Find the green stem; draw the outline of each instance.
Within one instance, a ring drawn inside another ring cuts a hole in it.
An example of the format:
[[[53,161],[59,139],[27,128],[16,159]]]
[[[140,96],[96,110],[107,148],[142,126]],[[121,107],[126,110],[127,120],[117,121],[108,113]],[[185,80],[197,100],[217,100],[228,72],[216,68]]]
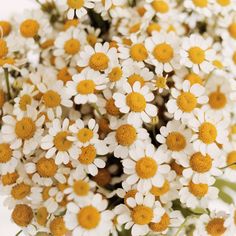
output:
[[[4,68],[4,73],[6,82],[8,95],[8,99],[11,100],[12,96],[11,98],[10,84],[9,79],[9,74],[8,69]]]
[[[15,236],[19,236],[23,231],[24,230],[20,230]]]
[[[222,167],[219,169],[224,169],[230,167],[234,165],[236,165],[236,162],[232,163],[224,167]]]
[[[180,226],[178,230],[175,234],[174,236],[178,236],[185,226],[186,222],[187,224],[188,217],[186,217],[184,221]]]
[[[102,117],[103,116],[95,103],[94,105],[93,103],[92,107],[96,110],[100,117],[101,116]]]

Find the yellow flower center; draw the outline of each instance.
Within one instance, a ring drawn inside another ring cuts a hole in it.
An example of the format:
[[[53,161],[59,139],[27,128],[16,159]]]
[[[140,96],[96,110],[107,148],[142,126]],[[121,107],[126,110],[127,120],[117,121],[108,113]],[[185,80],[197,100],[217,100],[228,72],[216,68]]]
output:
[[[157,223],[150,223],[149,226],[152,231],[156,232],[160,232],[165,231],[168,227],[170,223],[170,219],[168,214],[166,213],[165,212],[161,218],[161,220]]]
[[[67,151],[71,148],[72,144],[72,142],[67,139],[67,136],[70,134],[66,131],[62,131],[56,134],[58,135],[55,136],[53,141],[55,146],[58,151],[63,151],[61,152]]]
[[[138,74],[133,74],[128,77],[128,82],[132,87],[133,85],[137,80],[141,85],[141,88],[145,83],[145,81],[143,77]]]
[[[154,196],[159,197],[165,194],[170,190],[170,186],[168,181],[166,179],[162,187],[160,187],[152,186],[151,190],[150,191]]]
[[[16,182],[19,177],[18,173],[16,172],[12,172],[14,173],[7,173],[6,175],[2,175],[1,181],[2,181],[3,186],[10,185],[15,184],[13,183],[17,183]]]
[[[188,51],[189,57],[192,62],[192,63],[197,64],[201,64],[205,59],[205,51],[203,50],[199,47],[191,47]]]
[[[217,0],[217,3],[222,6],[224,7],[230,5],[231,1],[232,0]]]
[[[223,69],[224,67],[223,63],[219,60],[215,59],[217,60],[213,60],[212,64],[217,68],[219,69]]]
[[[12,188],[11,193],[12,197],[17,200],[20,200],[24,198],[30,194],[31,190],[31,186],[24,183],[21,183],[16,185]]]
[[[81,196],[86,196],[88,193],[90,188],[88,183],[82,180],[77,180],[79,181],[75,181],[73,187],[73,189],[76,194],[76,195]]]
[[[111,82],[115,82],[120,80],[123,74],[123,72],[121,68],[119,67],[114,67],[108,75],[108,77]]]
[[[199,152],[197,152],[192,155],[190,159],[190,165],[193,170],[199,173],[203,173],[209,171],[211,169],[212,165],[212,160],[210,156],[208,155],[205,156],[203,155]]]
[[[30,96],[26,94],[24,95],[20,98],[19,105],[19,106],[22,111],[26,111],[27,107],[27,105],[31,105],[32,100]]]
[[[133,209],[131,213],[131,217],[134,223],[140,225],[145,225],[150,223],[153,218],[154,214],[153,215],[153,210],[149,207],[143,205],[139,205],[134,208]]]
[[[96,149],[93,145],[89,145],[85,147],[82,147],[81,149],[82,153],[80,154],[79,159],[80,163],[85,165],[89,165],[89,164],[93,163],[93,162],[96,157]]]
[[[235,40],[236,38],[236,22],[234,22],[230,24],[228,28],[228,30],[232,38],[233,37]]]
[[[50,232],[51,232],[53,236],[62,236],[66,235],[67,231],[68,231],[65,225],[65,223],[63,217],[58,217],[54,219],[53,219],[50,224]]]
[[[64,31],[65,31],[71,27],[77,27],[79,23],[79,20],[77,19],[71,19],[69,20],[68,20],[65,22],[63,27]]]
[[[196,108],[197,104],[197,100],[196,98],[192,93],[188,92],[183,92],[178,96],[177,100],[177,104],[180,109],[184,112],[188,112],[188,113],[193,111]]]
[[[5,143],[1,143],[3,144],[0,144],[0,163],[5,163],[9,161],[10,160],[11,160],[12,155],[12,151],[9,144]]]
[[[13,58],[0,58],[0,66],[3,66],[7,64],[12,65],[16,62],[15,61]]]
[[[156,161],[150,157],[144,157],[137,161],[135,168],[137,174],[140,178],[145,179],[152,178],[156,174],[158,167]]]
[[[24,118],[16,123],[15,128],[15,132],[18,138],[20,138],[26,140],[31,139],[34,135],[36,130],[36,126],[32,119],[28,117],[24,117]]]
[[[236,66],[236,52],[235,53],[234,51],[233,56],[232,58],[234,63]]]
[[[163,88],[163,90],[166,86],[167,79],[166,78],[161,76],[162,77],[157,77],[155,81],[155,86],[158,88]]]
[[[130,35],[131,33],[135,33],[139,31],[140,29],[141,24],[139,23],[132,25],[129,30]]]
[[[42,196],[43,200],[44,201],[48,200],[50,198],[49,191],[51,187],[45,187],[42,192]]]
[[[7,43],[4,39],[0,39],[0,58],[1,58],[5,57],[8,53],[8,50]]]
[[[77,137],[80,142],[85,143],[90,141],[93,137],[93,131],[87,128],[83,128],[79,130],[77,134]]]
[[[199,138],[202,142],[206,144],[210,144],[216,141],[217,134],[217,130],[215,126],[209,122],[204,122],[199,128]]]
[[[0,108],[2,108],[5,102],[5,96],[4,91],[0,89]]]
[[[96,86],[93,80],[83,80],[79,82],[77,86],[77,92],[80,94],[85,95],[94,93],[95,89],[95,85]]]
[[[64,47],[65,52],[70,55],[74,55],[80,51],[80,42],[78,40],[74,39],[69,39],[69,40],[65,42]]]
[[[0,29],[1,27],[0,32],[2,28],[2,32],[4,37],[9,35],[12,29],[12,28],[11,24],[7,21],[0,21]]]
[[[189,191],[195,196],[199,198],[201,198],[205,196],[208,192],[208,185],[206,184],[201,184],[203,183],[197,184],[196,184],[191,181],[189,184]]]
[[[81,227],[86,229],[89,230],[93,229],[97,227],[100,221],[101,217],[100,213],[99,212],[95,207],[91,206],[87,206],[83,208],[82,208],[78,214],[77,217],[78,222]]]
[[[45,226],[47,222],[48,212],[46,208],[47,207],[42,207],[38,209],[36,215],[36,220],[39,225],[44,226]]]
[[[133,190],[129,190],[125,195],[124,199],[124,203],[128,206],[127,200],[129,199],[127,198],[135,198],[135,196],[138,191],[135,189],[131,189]]]
[[[50,47],[54,46],[54,39],[49,39],[45,41],[43,41],[40,45],[40,47],[43,49],[48,49]]]
[[[96,44],[97,40],[97,39],[96,35],[92,34],[88,34],[87,37],[87,41],[92,47]]]
[[[199,84],[202,85],[202,78],[198,75],[196,73],[190,72],[192,73],[187,74],[184,79],[189,81],[191,85],[191,86],[195,84]]]
[[[226,229],[224,225],[224,219],[220,218],[215,218],[211,220],[210,220],[206,226],[206,230],[209,235],[212,236],[221,236],[225,233]]]
[[[89,66],[96,71],[100,71],[104,70],[108,68],[109,59],[107,55],[103,53],[99,52],[94,54],[90,57],[89,62]]]
[[[107,100],[106,105],[105,107],[108,114],[114,116],[119,116],[120,114],[120,113],[119,109],[115,106],[115,102],[113,98],[111,98]]]
[[[225,94],[223,93],[218,89],[216,90],[218,91],[212,92],[209,96],[209,106],[210,104],[211,108],[216,109],[220,109],[224,108],[227,103],[227,98]]]
[[[37,173],[42,177],[52,177],[56,174],[57,170],[57,165],[55,163],[54,159],[50,158],[51,159],[48,159],[44,157],[42,158],[38,161],[36,166],[37,170]]]
[[[57,75],[57,79],[63,81],[65,85],[65,83],[72,80],[72,77],[69,72],[67,67],[65,67],[59,70]]]
[[[116,139],[118,143],[119,144],[123,146],[128,146],[132,145],[135,141],[137,137],[136,130],[132,125],[126,124],[125,125],[121,125],[116,131]]]
[[[163,14],[168,12],[169,11],[169,7],[168,3],[162,0],[155,0],[152,2],[152,6],[156,12],[161,13]]]
[[[170,164],[172,170],[174,170],[178,176],[182,176],[182,173],[184,169],[183,166],[182,166],[178,164],[174,161],[173,160]]]
[[[208,3],[208,0],[192,0],[194,5],[201,8],[207,7]]]
[[[145,110],[146,106],[146,102],[145,97],[141,94],[137,92],[131,92],[131,93],[127,95],[126,100],[126,104],[130,107],[131,111],[136,112],[141,112]]]
[[[133,45],[130,49],[130,55],[133,60],[138,61],[144,61],[146,58],[147,60],[148,54],[147,50],[143,44],[140,43],[138,44]]]
[[[234,166],[234,163],[236,163],[236,155],[236,151],[230,151],[232,152],[228,153],[227,158],[227,165],[231,165],[230,168],[234,170],[236,170],[236,164]]]
[[[147,28],[147,33],[150,35],[152,35],[152,32],[156,31],[159,32],[161,31],[161,27],[160,24],[156,23],[150,23],[148,27]]]
[[[50,108],[54,108],[60,105],[61,101],[61,99],[60,95],[56,92],[52,90],[47,91],[44,95],[43,93],[42,99],[46,107]]]
[[[28,20],[23,21],[20,26],[20,31],[22,36],[26,38],[31,38],[35,37],[38,33],[39,27],[40,27],[39,23],[35,20],[31,19],[26,19]]]
[[[181,133],[177,132],[172,132],[170,133],[169,133],[166,139],[166,144],[169,150],[174,151],[179,151],[183,150],[186,146],[186,140],[184,136]]]
[[[172,47],[170,47],[172,46],[166,43],[162,43],[157,45],[156,45],[153,51],[153,54],[156,59],[160,62],[162,63],[166,63],[171,61],[174,55],[174,51]]]
[[[16,205],[13,211],[11,216],[13,220],[18,226],[25,227],[29,225],[33,218],[33,213],[32,208],[24,204],[19,204],[17,205]]]
[[[69,7],[75,9],[79,9],[83,7],[84,5],[84,0],[67,0],[67,3]]]

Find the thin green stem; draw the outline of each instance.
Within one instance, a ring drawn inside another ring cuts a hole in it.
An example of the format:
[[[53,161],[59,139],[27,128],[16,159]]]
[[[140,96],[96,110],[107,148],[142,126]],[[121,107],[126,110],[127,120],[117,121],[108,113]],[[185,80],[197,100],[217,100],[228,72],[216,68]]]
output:
[[[221,169],[225,169],[234,165],[236,165],[236,162],[235,162],[233,163],[232,163],[224,167],[219,168]]]
[[[98,108],[99,107],[95,104],[92,105],[93,107],[99,115],[100,116],[102,117],[103,116]]]
[[[4,73],[6,82],[8,95],[8,99],[11,100],[12,96],[11,97],[11,92],[9,78],[9,73],[7,68],[4,68]]]
[[[24,230],[20,230],[15,236],[19,236],[23,231]]]
[[[188,217],[186,217],[184,221],[180,226],[178,230],[175,234],[174,236],[178,236],[185,226],[186,222],[187,224]]]

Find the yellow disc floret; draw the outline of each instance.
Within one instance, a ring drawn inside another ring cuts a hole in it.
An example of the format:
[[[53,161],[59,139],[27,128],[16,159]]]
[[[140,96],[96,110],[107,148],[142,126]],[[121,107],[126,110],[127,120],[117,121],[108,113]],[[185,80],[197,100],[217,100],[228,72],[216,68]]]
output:
[[[100,71],[104,70],[108,68],[109,59],[107,55],[103,53],[99,52],[94,54],[90,57],[89,62],[89,66],[96,71]]]
[[[197,152],[192,155],[190,159],[190,165],[193,170],[199,173],[203,173],[209,171],[211,169],[212,165],[212,161],[211,157],[207,154],[206,156],[203,155],[199,152]]]
[[[0,38],[0,58],[2,58],[6,57],[8,53],[8,49],[7,42],[3,39]]]
[[[160,232],[165,231],[168,227],[170,223],[170,218],[168,214],[166,213],[164,213],[161,218],[161,220],[157,223],[150,223],[149,225],[150,229],[154,231],[155,232]]]
[[[145,179],[152,178],[156,174],[158,167],[156,162],[153,158],[149,157],[143,157],[137,161],[135,168],[137,174],[140,178]]]
[[[163,14],[168,12],[169,10],[169,6],[167,2],[163,0],[153,0],[151,4],[153,8],[156,12],[161,13]]]
[[[189,57],[192,62],[192,63],[197,64],[201,64],[205,59],[205,51],[203,50],[199,47],[193,47],[188,50]]]
[[[146,102],[145,97],[140,93],[136,92],[132,92],[128,94],[126,98],[126,104],[130,107],[131,111],[136,112],[141,112],[145,110],[146,106]]]
[[[167,63],[171,61],[174,55],[174,51],[172,47],[170,47],[172,46],[166,43],[162,43],[157,45],[156,45],[153,51],[153,54],[156,59],[160,62],[163,63]]]
[[[20,99],[19,104],[19,106],[22,111],[26,111],[27,107],[27,105],[31,105],[32,99],[28,94],[23,95]]]
[[[235,40],[236,38],[236,22],[234,22],[230,24],[228,28],[228,30],[230,34],[230,36],[234,38]]]
[[[24,183],[21,183],[16,185],[12,188],[11,192],[11,196],[12,195],[14,199],[19,200],[20,200],[26,197],[30,194],[31,190],[31,186]]]
[[[78,180],[76,181],[75,181],[73,185],[73,189],[76,194],[76,195],[81,196],[86,196],[89,192],[89,188],[90,190],[89,184],[83,180]]]
[[[23,21],[20,26],[20,31],[22,36],[26,38],[31,38],[35,37],[38,33],[40,27],[39,23],[35,20],[31,19],[26,19],[28,20]]]
[[[49,227],[51,232],[53,236],[62,236],[66,235],[67,231],[68,231],[65,225],[65,223],[63,217],[58,217],[51,221],[51,222]]]
[[[81,164],[88,165],[92,163],[93,163],[93,162],[96,157],[96,149],[93,145],[89,145],[85,147],[82,147],[81,150],[82,152],[79,157],[79,162],[80,160]]]
[[[236,151],[232,151],[228,153],[227,158],[227,165],[229,165],[231,169],[236,170]]]
[[[87,128],[83,128],[79,130],[77,134],[77,137],[80,142],[85,143],[90,141],[93,137],[93,131]]]
[[[140,43],[138,44],[133,45],[130,49],[130,55],[133,60],[138,61],[144,61],[146,58],[147,60],[148,54],[147,50],[143,44]]]
[[[67,3],[69,7],[75,9],[79,9],[83,7],[84,5],[84,0],[67,0]]]
[[[197,74],[192,72],[188,74],[187,74],[184,79],[189,81],[191,85],[191,86],[195,84],[199,84],[202,85],[202,78]]]
[[[16,205],[12,213],[12,218],[13,220],[18,226],[25,227],[29,225],[33,218],[33,213],[32,208],[27,205],[23,204],[19,204],[17,205]]]
[[[141,87],[145,84],[145,80],[144,79],[141,75],[137,74],[133,74],[128,77],[128,82],[131,86],[135,85],[133,84],[138,81],[141,85]]]
[[[80,210],[77,216],[77,218],[78,222],[81,227],[86,229],[89,230],[93,229],[97,227],[100,221],[101,217],[100,213],[95,207],[91,206],[87,206],[81,209]]]
[[[62,131],[56,134],[58,135],[55,136],[53,141],[55,146],[58,149],[56,150],[63,151],[67,151],[71,148],[72,144],[72,142],[67,139],[67,138],[69,134],[67,131]]]
[[[165,194],[170,190],[170,186],[168,181],[166,179],[162,187],[160,187],[152,186],[151,190],[150,191],[154,196],[159,197]]]
[[[217,3],[223,7],[230,5],[231,1],[232,0],[217,0]]]
[[[196,7],[198,7],[202,8],[207,7],[208,3],[208,0],[192,0],[192,1]]]
[[[177,100],[177,104],[180,109],[184,112],[190,112],[194,110],[196,108],[197,104],[197,100],[196,98],[192,93],[188,92],[183,92],[178,96]]]
[[[65,42],[64,47],[65,52],[70,55],[74,55],[80,51],[80,42],[78,40],[74,39],[69,39],[69,40]]]
[[[5,21],[0,21],[0,33],[1,31],[3,35],[3,37],[4,37],[9,35],[12,29],[12,27],[10,23],[11,22]],[[1,36],[1,33],[0,34]]]
[[[82,80],[84,81],[80,81],[77,86],[77,92],[80,94],[85,95],[94,93],[95,89],[95,84],[93,80]]]
[[[44,92],[42,99],[46,107],[50,108],[54,108],[60,105],[61,101],[61,99],[60,95],[56,92],[52,90],[48,90],[45,94]]]
[[[126,124],[125,125],[121,125],[116,131],[116,139],[118,143],[119,144],[124,146],[128,146],[132,145],[135,141],[137,137],[136,130],[132,125]]]
[[[172,132],[170,133],[169,133],[166,139],[166,144],[169,150],[174,151],[179,151],[183,150],[186,146],[186,140],[184,136],[181,133],[177,132]]]
[[[208,122],[204,122],[204,124],[203,122],[199,128],[199,138],[202,142],[206,144],[210,144],[216,141],[217,135],[217,130],[216,128],[212,123]]]
[[[39,225],[45,226],[47,222],[48,215],[49,215],[47,210],[46,207],[42,207],[38,209],[36,215],[36,220]]]
[[[16,122],[15,128],[15,132],[18,138],[20,138],[26,140],[31,139],[34,135],[36,130],[36,126],[32,119],[28,117],[25,117],[20,120],[21,121]]]
[[[224,225],[225,220],[221,218],[213,218],[215,219],[211,219],[206,226],[206,230],[209,235],[212,236],[223,236],[226,230],[225,226]]]
[[[63,81],[65,83],[72,80],[72,77],[69,72],[67,67],[65,67],[59,70],[57,75],[57,79]]]
[[[135,198],[135,196],[138,191],[135,189],[131,189],[133,190],[130,190],[125,194],[124,199],[124,203],[128,206],[127,200],[129,199],[127,198]]]
[[[57,165],[55,163],[54,159],[50,158],[51,159],[48,159],[44,157],[40,159],[39,159],[36,165],[37,173],[42,177],[52,177],[56,174],[57,170]]]
[[[118,116],[120,115],[120,111],[119,110],[115,105],[115,100],[112,98],[111,98],[107,100],[105,107],[108,114],[114,116]]]
[[[109,72],[108,77],[111,82],[115,82],[120,80],[123,74],[123,72],[121,68],[119,67],[116,67],[112,68],[111,72]]]
[[[201,198],[205,196],[208,192],[208,186],[207,184],[199,183],[201,184],[196,184],[191,181],[189,184],[189,191],[195,196],[199,198]]]
[[[153,215],[153,210],[149,207],[143,205],[139,205],[135,207],[134,207],[131,213],[131,217],[134,223],[140,225],[145,225],[150,223],[153,218],[154,214]]]
[[[1,143],[0,146],[0,163],[5,163],[11,160],[12,156],[12,149],[11,149],[9,144],[5,143]]]
[[[227,103],[227,98],[225,94],[223,93],[218,89],[216,90],[218,91],[212,92],[209,96],[209,106],[210,104],[211,108],[216,109],[220,109],[224,108]]]

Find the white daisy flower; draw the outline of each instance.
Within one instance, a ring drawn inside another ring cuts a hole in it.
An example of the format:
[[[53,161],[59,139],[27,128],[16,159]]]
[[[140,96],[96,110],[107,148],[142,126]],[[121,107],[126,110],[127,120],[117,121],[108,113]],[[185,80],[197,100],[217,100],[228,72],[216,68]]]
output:
[[[217,0],[214,2],[213,9],[214,14],[219,14],[225,16],[227,18],[230,13],[235,11],[236,9],[236,1],[234,0]]]
[[[88,198],[87,202],[80,202],[76,203],[76,204],[72,202],[67,205],[67,212],[64,217],[65,223],[67,228],[72,231],[72,236],[99,235],[97,236],[109,235],[110,230],[112,226],[112,220],[113,216],[112,211],[106,210],[108,203],[100,194],[96,194]]]
[[[3,139],[10,144],[12,149],[15,149],[22,148],[22,150],[23,154],[28,155],[38,147],[41,141],[42,136],[43,132],[42,125],[44,122],[44,115],[40,116],[39,115],[35,108],[29,107],[28,105],[26,114],[23,118],[19,119],[15,117],[8,115],[3,117],[2,119],[4,124],[3,125],[1,130],[3,135]]]
[[[74,159],[78,158],[80,152],[79,149],[74,142],[69,140],[68,137],[72,135],[71,134],[69,130],[69,119],[64,119],[66,120],[61,121],[58,119],[54,119],[52,122],[47,134],[42,138],[41,143],[40,145],[43,150],[47,150],[47,151],[45,155],[46,158],[51,158],[55,156],[55,163],[58,165],[62,163],[67,164],[68,164],[72,157],[72,159]]]
[[[179,191],[179,198],[181,202],[181,203],[186,204],[186,206],[194,209],[198,207],[207,208],[210,201],[217,199],[219,190],[215,187],[211,186],[214,184],[215,180],[213,178],[211,183],[200,183],[196,184],[191,180],[193,179],[187,179],[183,177],[184,178],[180,178],[180,182],[181,182],[183,186]]]
[[[170,98],[166,105],[169,113],[174,115],[174,119],[176,120],[180,120],[181,119],[185,124],[190,118],[191,120],[194,116],[194,112],[197,108],[203,104],[207,103],[208,99],[208,98],[205,94],[205,88],[199,84],[195,84],[191,86],[190,82],[187,80],[183,82],[182,87],[179,91],[175,88],[171,89],[171,94],[173,98]]]
[[[125,120],[121,120],[111,119],[111,122],[110,127],[113,131],[108,134],[105,140],[106,143],[108,144],[109,152],[114,152],[114,156],[118,158],[127,158],[129,154],[130,150],[134,148],[139,145],[144,145],[144,143],[146,143],[150,140],[148,132],[143,128],[134,125],[129,123]]]
[[[116,65],[118,61],[117,54],[117,49],[113,47],[110,48],[108,42],[104,43],[105,44],[97,43],[95,44],[94,48],[90,46],[89,45],[85,46],[84,50],[80,53],[78,61],[78,66],[83,67],[88,67],[92,69],[93,71],[104,72],[106,73],[109,68],[111,68],[112,65]]]
[[[72,77],[72,81],[68,81],[66,85],[67,89],[67,93],[71,95],[69,96],[74,96],[74,100],[75,104],[97,103],[97,96],[95,92],[98,90],[102,90],[106,87],[107,79],[105,79],[104,75],[100,74],[99,72],[88,69],[84,69],[80,74],[77,74]]]
[[[179,68],[180,67],[179,60],[179,52],[178,54],[179,48],[179,41],[175,34],[172,32],[168,33],[162,32],[153,32],[151,37],[147,38],[145,41],[145,45],[149,53],[149,57],[146,61],[151,64],[155,66],[155,71],[158,75],[159,74],[163,73],[163,71],[167,72],[167,73]]]
[[[193,150],[192,145],[190,141],[192,136],[192,131],[185,126],[185,125],[178,121],[172,120],[167,123],[166,127],[163,125],[160,129],[160,134],[156,134],[156,140],[161,144],[160,148],[163,152],[167,154],[167,158],[166,162],[170,160],[170,158],[174,158],[178,164],[184,165],[185,167],[187,162],[187,158],[192,151]]]
[[[167,90],[169,89],[168,84],[167,86],[168,75],[165,76],[161,75],[159,76],[155,76],[151,81],[152,84],[151,85],[152,90],[156,91],[156,90],[160,93],[162,93]]]
[[[135,82],[133,86],[129,86],[131,85],[129,83],[125,83],[123,87],[125,91],[119,91],[121,92],[114,93],[113,97],[115,101],[115,105],[119,108],[120,112],[124,113],[128,113],[128,122],[131,123],[142,124],[142,122],[149,123],[151,122],[151,118],[156,116],[158,110],[156,106],[150,103],[153,101],[154,97],[153,93],[151,93],[149,88],[146,86],[141,87],[141,85],[139,82]]]
[[[189,68],[192,68],[193,72],[198,73],[201,71],[207,73],[211,72],[214,68],[212,62],[215,58],[215,53],[214,49],[210,48],[212,47],[212,39],[210,38],[205,39],[199,35],[195,34],[193,34],[188,38],[183,39],[182,48],[180,51],[181,58],[180,61],[181,64]]]
[[[200,151],[203,155],[208,154],[213,156],[218,154],[219,150],[218,144],[223,144],[227,142],[227,138],[228,132],[227,128],[229,124],[227,119],[220,117],[222,116],[213,117],[209,112],[205,111],[202,109],[197,109],[195,113],[196,117],[192,119],[189,123],[189,125],[195,133],[192,137],[191,140],[193,142],[193,146],[195,150],[196,151]]]
[[[128,206],[120,204],[115,210],[115,211],[119,212],[119,214],[117,218],[118,223],[123,224],[125,224],[125,229],[127,230],[131,228],[131,235],[134,236],[146,235],[150,232],[150,228],[149,227],[150,223],[160,221],[162,216],[165,214],[165,210],[162,207],[159,201],[155,201],[155,197],[154,196],[150,194],[143,195],[139,192],[135,194],[135,197],[131,197],[127,199],[127,202]]]
[[[137,183],[137,190],[144,193],[151,190],[152,186],[160,187],[164,185],[165,180],[163,174],[167,174],[170,170],[169,166],[164,164],[166,157],[164,153],[159,149],[155,150],[155,148],[152,144],[148,144],[143,148],[136,147],[136,149],[131,150],[129,154],[131,158],[128,158],[122,161],[123,166],[124,170],[124,173],[128,175],[126,180],[127,184],[132,185]]]

